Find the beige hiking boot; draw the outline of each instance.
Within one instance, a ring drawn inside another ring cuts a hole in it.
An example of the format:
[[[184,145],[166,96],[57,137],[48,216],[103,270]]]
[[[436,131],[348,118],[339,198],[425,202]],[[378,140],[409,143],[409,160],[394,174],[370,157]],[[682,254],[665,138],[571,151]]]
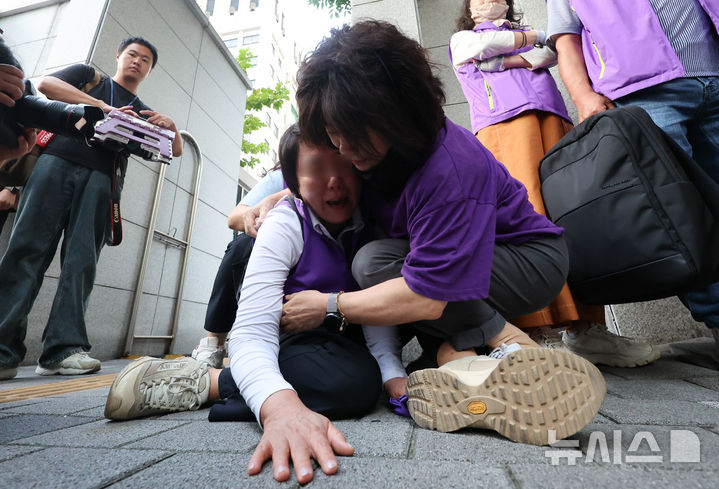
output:
[[[421,427],[446,432],[454,431],[467,427],[491,429],[516,442],[544,445],[549,443],[549,431],[555,430],[555,440],[563,439],[579,431],[591,421],[597,413],[606,393],[606,385],[601,373],[593,364],[583,358],[563,350],[533,349],[523,348],[500,359],[478,356],[461,358],[436,369],[427,369],[414,372],[409,376],[407,388],[409,409],[412,417]]]

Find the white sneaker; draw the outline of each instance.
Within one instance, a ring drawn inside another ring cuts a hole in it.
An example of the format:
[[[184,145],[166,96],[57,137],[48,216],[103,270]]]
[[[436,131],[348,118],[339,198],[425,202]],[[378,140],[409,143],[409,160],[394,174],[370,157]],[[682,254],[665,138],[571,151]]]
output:
[[[448,363],[437,369],[418,370],[409,375],[407,388],[408,406],[411,416],[419,426],[444,432],[454,431],[467,427],[491,429],[514,441],[539,445],[549,444],[549,431],[554,431],[555,440],[563,439],[579,431],[596,416],[606,393],[606,385],[600,371],[588,361],[565,350],[553,350],[538,348],[521,348],[500,360],[483,356],[465,357]]]
[[[223,368],[223,362],[226,355],[226,350],[223,344],[221,347],[217,337],[205,337],[200,340],[199,345],[194,349],[191,356],[198,361],[205,363],[209,366],[215,368]]]
[[[714,348],[712,356],[715,361],[719,363],[719,328],[712,328],[711,331],[715,341]]]
[[[543,326],[541,327],[536,327],[532,328],[528,331],[529,337],[542,348],[555,349],[567,349],[562,339],[561,330],[547,326]]]
[[[13,379],[17,374],[17,368],[4,367],[0,367],[0,380],[6,380]]]
[[[210,380],[207,365],[188,357],[169,360],[147,357],[142,357],[129,364],[120,372],[110,388],[104,412],[106,419],[125,420],[177,411],[198,410],[209,398]]]
[[[60,375],[78,375],[98,372],[101,368],[101,362],[98,360],[89,356],[86,352],[79,352],[71,355],[57,364],[45,367],[39,365],[35,368],[38,375],[47,376],[59,374]]]
[[[577,328],[571,333],[563,332],[563,342],[570,351],[587,359],[593,363],[616,367],[633,367],[642,366],[656,361],[661,356],[661,351],[653,345],[644,341],[616,335],[608,331],[606,326],[595,323],[589,323],[584,327]]]
[[[515,343],[509,345],[502,343],[499,347],[494,349],[488,356],[494,359],[502,359],[506,357],[510,354],[521,349],[521,347],[519,344]]]

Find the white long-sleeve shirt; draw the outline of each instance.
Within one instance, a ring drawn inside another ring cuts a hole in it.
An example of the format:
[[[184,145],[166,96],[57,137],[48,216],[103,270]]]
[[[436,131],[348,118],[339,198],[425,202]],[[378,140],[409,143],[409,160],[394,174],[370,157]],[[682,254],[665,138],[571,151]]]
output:
[[[282,376],[278,365],[279,342],[279,327],[284,295],[284,285],[290,271],[298,262],[303,252],[304,244],[301,224],[295,211],[285,206],[277,206],[270,212],[259,231],[246,271],[235,321],[228,344],[232,376],[248,406],[259,420],[261,406],[269,396],[281,390],[295,390]],[[377,354],[388,367],[381,370],[395,371],[398,359],[388,360],[388,354],[396,347],[383,345],[391,340],[390,336],[385,339],[386,332],[380,331],[373,341]],[[334,239],[309,208],[304,206],[309,213],[314,231]],[[341,233],[354,232],[364,226],[357,210],[353,217],[352,224]],[[342,247],[341,236],[335,241]],[[373,329],[391,330],[392,328],[378,327]]]

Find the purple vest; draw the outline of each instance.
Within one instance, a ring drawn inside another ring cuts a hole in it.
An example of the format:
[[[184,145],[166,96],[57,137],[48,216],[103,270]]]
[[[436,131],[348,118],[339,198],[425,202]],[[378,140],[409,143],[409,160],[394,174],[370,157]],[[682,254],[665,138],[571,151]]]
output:
[[[543,69],[532,71],[524,68],[510,69],[500,72],[482,72],[471,62],[454,69],[465,96],[469,103],[472,129],[475,134],[481,129],[490,125],[501,122],[529,110],[540,110],[553,113],[570,121],[564,102],[553,78],[547,69]],[[495,30],[513,30],[505,26],[497,27],[492,22],[486,22],[474,27],[475,32]],[[532,48],[526,47],[509,52],[507,56],[518,54]],[[452,63],[451,49],[449,55]]]
[[[615,99],[642,89],[651,86],[684,76],[685,70],[663,31],[649,0],[604,0],[600,2],[584,0],[570,0],[570,4],[583,24],[582,36],[582,48],[588,73],[594,90],[611,99]],[[716,27],[719,28],[719,6],[715,0],[698,0]]]
[[[306,211],[301,200],[295,199],[296,206],[302,220],[304,248],[299,260],[285,282],[284,293],[289,294],[304,290],[317,290],[324,293],[343,291],[354,291],[360,289],[352,276],[350,266],[340,246],[333,240],[319,233],[313,228],[310,216]],[[363,230],[367,228],[353,233],[351,256],[364,244],[368,242],[368,233]],[[292,208],[292,206],[286,199],[277,204]]]

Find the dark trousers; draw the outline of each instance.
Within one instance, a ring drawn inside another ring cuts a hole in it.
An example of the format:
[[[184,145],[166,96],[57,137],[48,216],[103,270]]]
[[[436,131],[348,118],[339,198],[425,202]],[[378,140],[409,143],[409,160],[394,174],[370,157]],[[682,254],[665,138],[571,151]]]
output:
[[[90,350],[84,316],[95,279],[96,266],[104,241],[104,232],[108,217],[111,180],[104,173],[72,163],[54,155],[42,154],[39,159],[21,195],[13,229],[5,254],[0,261],[0,366],[15,367],[24,359],[26,351],[24,344],[27,327],[27,317],[43,282],[44,275],[52,260],[62,236],[63,240],[61,250],[61,271],[53,303],[42,338],[43,351],[37,363],[45,367],[57,364],[74,353]]]
[[[283,377],[293,386],[302,402],[311,410],[333,419],[361,417],[373,409],[382,390],[381,375],[376,361],[360,341],[362,331],[357,331],[353,338],[320,328],[293,335],[284,335],[280,338],[279,365]],[[219,377],[219,390],[222,401],[211,406],[209,421],[250,421],[255,419],[253,414],[242,398],[229,368],[224,368]]]
[[[3,228],[8,216],[9,212],[8,210],[2,210],[4,211],[0,211],[0,235],[2,232]]]
[[[247,265],[254,243],[254,239],[243,233],[239,233],[228,245],[218,270],[208,304],[204,326],[205,330],[215,333],[229,333],[234,322],[243,281]]]
[[[419,321],[411,324],[416,330],[429,336],[443,340],[450,340],[457,350],[481,347],[502,330],[508,318],[521,316],[540,309],[553,301],[563,286],[569,270],[569,259],[566,244],[562,236],[549,236],[528,241],[519,245],[498,242],[495,246],[491,272],[489,297],[485,299],[448,303],[442,316],[436,320]],[[400,239],[383,239],[370,242],[359,250],[353,261],[352,270],[355,279],[362,288],[367,288],[390,279],[400,277],[405,257],[409,251],[409,241]]]

